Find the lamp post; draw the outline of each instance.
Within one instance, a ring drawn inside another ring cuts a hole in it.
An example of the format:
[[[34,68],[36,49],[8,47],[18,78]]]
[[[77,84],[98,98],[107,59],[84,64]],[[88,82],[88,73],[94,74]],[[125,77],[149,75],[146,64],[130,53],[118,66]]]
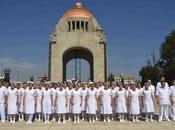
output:
[[[124,84],[124,74],[122,73],[120,73],[120,84],[121,82],[123,86]]]
[[[5,77],[4,75],[4,81],[6,82],[10,82],[10,77],[11,69],[4,69],[4,73]]]

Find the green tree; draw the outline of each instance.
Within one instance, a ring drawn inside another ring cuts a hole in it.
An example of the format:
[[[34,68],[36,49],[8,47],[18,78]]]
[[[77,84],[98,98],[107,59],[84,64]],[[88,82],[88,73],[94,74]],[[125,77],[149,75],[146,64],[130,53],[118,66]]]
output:
[[[148,56],[146,63],[147,63],[146,66],[142,67],[140,71],[139,72],[140,77],[141,75],[142,81],[142,85],[144,85],[144,84],[148,79],[152,80],[152,82],[155,86],[156,84],[159,80],[160,76],[162,76],[162,74],[163,74],[159,64],[159,60],[157,60],[156,55],[154,50],[150,55],[151,56]]]
[[[161,64],[162,70],[163,68],[164,76],[165,76],[168,83],[169,83],[173,82],[171,81],[175,79],[175,31],[172,31],[169,35],[165,37],[165,39],[160,48],[160,52]]]
[[[115,80],[114,75],[115,74],[110,73],[108,76],[108,80],[109,82],[113,82]]]
[[[159,81],[159,77],[163,74],[162,73],[159,67],[155,66],[150,66],[148,65],[144,67],[140,70],[139,74],[142,78],[142,86],[148,79],[152,80],[152,82],[155,86],[158,81]]]

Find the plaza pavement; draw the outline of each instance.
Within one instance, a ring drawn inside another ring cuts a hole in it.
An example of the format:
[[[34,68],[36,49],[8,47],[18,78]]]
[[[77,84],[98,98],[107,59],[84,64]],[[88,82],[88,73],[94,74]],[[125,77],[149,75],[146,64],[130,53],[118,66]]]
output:
[[[14,124],[7,123],[3,124],[0,124],[0,130],[175,130],[175,122],[171,121],[169,122],[165,121],[161,122],[162,123],[156,121],[152,123],[153,122],[149,122],[147,123],[143,121],[141,121],[138,123],[134,123],[130,121],[127,121],[123,123],[121,123],[117,121],[112,121],[109,123],[105,123],[97,121],[97,122],[94,123],[82,122],[80,124],[76,124],[68,122],[65,124],[59,123],[61,124],[55,123],[44,124],[43,122],[35,122],[31,125],[29,125],[23,122],[19,122]]]

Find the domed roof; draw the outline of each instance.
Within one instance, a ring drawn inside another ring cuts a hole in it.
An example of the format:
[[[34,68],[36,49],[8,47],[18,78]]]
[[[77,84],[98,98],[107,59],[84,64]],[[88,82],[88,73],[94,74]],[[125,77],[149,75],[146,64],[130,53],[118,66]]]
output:
[[[87,18],[88,19],[92,17],[92,15],[88,10],[83,7],[81,3],[77,2],[79,3],[76,3],[74,7],[67,11],[63,16],[65,18]]]

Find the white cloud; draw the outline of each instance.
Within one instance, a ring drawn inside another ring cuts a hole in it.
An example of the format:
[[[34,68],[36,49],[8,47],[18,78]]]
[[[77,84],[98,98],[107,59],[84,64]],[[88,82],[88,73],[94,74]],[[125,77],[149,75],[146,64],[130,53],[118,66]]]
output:
[[[28,62],[21,62],[12,58],[0,58],[0,63],[2,64],[3,68],[7,68],[21,70],[30,70],[34,68],[35,68],[36,65]]]

